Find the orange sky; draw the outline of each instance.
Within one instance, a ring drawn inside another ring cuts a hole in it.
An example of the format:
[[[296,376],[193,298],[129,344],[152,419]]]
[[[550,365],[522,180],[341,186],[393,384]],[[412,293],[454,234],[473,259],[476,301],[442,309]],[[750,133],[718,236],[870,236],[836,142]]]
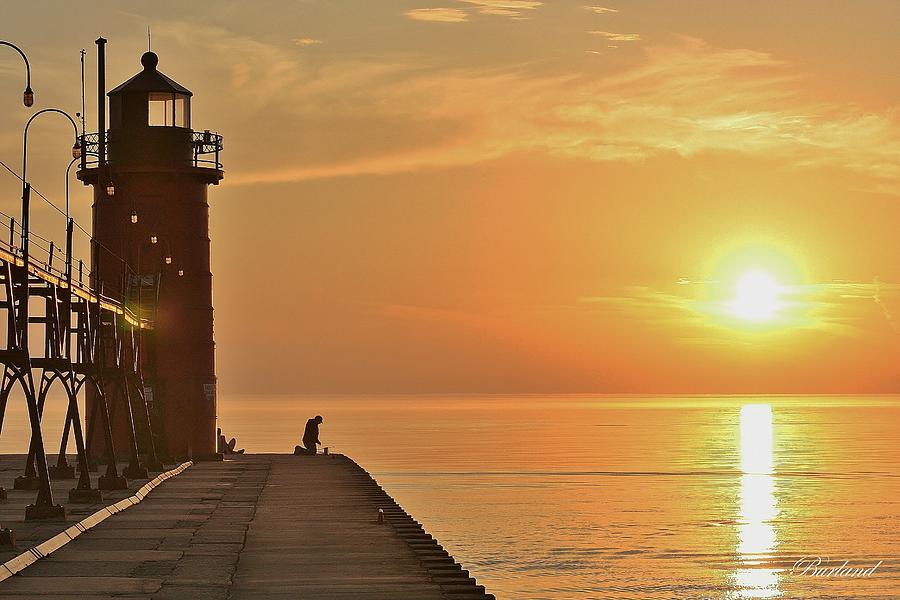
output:
[[[137,72],[150,25],[160,70],[194,91],[193,127],[219,130],[225,137],[226,180],[210,192],[220,393],[631,392],[897,392],[900,351],[900,266],[895,249],[900,220],[900,79],[896,75],[900,5],[895,2],[542,2],[535,0],[323,1],[186,3],[102,2],[85,15],[68,3],[4,6],[0,37],[19,43],[31,57],[37,106],[80,109],[78,49],[88,49],[88,129],[94,131],[94,38],[108,37],[110,88]],[[728,315],[735,279],[748,269],[763,269],[779,279],[787,306],[772,323],[747,323]],[[48,121],[34,128],[29,172],[35,187],[62,204],[63,175],[71,142],[67,125]],[[23,122],[21,63],[12,51],[0,47],[0,159],[18,167]],[[35,229],[61,241],[63,223],[43,206],[34,206]],[[0,211],[18,215],[19,185],[0,172]],[[89,191],[74,184],[72,197],[78,221],[89,224]]]

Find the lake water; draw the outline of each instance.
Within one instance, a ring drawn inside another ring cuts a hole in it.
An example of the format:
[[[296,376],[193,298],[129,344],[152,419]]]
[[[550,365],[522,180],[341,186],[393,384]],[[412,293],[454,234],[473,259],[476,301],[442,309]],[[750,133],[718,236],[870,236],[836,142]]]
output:
[[[896,397],[626,397],[517,397],[337,398],[223,398],[220,404],[221,424],[251,452],[285,452],[294,447],[309,416],[323,414],[322,442],[356,459],[497,597],[512,600],[615,598],[643,599],[738,598],[900,598],[900,398]],[[846,560],[848,569],[876,568],[869,576],[851,577],[846,570],[827,577],[823,568],[841,567]],[[821,556],[819,577],[808,564]]]
[[[268,397],[221,397],[220,424],[250,452],[290,452],[298,442],[307,418],[322,413],[321,440],[334,451],[346,453],[359,462],[497,597],[505,600],[577,599],[900,598],[900,397],[425,397]],[[20,452],[25,438],[24,412],[11,404],[0,443],[0,452]],[[847,569],[874,569],[869,576],[851,577],[847,570],[825,577],[825,568],[841,567],[847,560]],[[803,569],[820,556],[819,577]],[[48,438],[58,439],[56,429],[48,422]]]

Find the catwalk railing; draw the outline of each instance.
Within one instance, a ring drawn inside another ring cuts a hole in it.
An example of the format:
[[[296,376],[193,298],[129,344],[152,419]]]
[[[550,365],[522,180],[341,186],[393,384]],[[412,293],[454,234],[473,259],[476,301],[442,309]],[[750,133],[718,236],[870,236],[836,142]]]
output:
[[[222,170],[223,166],[220,159],[220,155],[223,149],[223,136],[208,130],[184,132],[190,134],[189,140],[186,136],[184,142],[190,145],[191,160],[192,166],[196,167]],[[80,168],[83,169],[99,167],[101,152],[104,157],[110,157],[116,143],[107,130],[102,136],[101,144],[101,133],[88,133],[79,137],[82,150]],[[109,163],[108,159],[104,165]]]
[[[131,324],[146,329],[152,328],[152,322],[147,319],[138,319],[138,311],[122,303],[120,299],[98,292],[83,282],[87,276],[90,281],[91,271],[85,271],[84,261],[80,260],[75,264],[70,264],[73,270],[71,281],[68,277],[66,269],[69,265],[69,259],[64,251],[51,240],[38,236],[33,232],[29,232],[31,238],[28,259],[28,271],[35,277],[63,288],[70,287],[72,293],[93,303],[98,303],[106,310],[112,311],[120,315]],[[5,222],[6,227],[0,224],[0,231],[4,228],[9,229],[10,240],[0,239],[0,257],[22,267],[25,263],[20,246],[15,240],[21,237],[21,226],[13,219],[0,212],[0,223]],[[35,236],[45,243],[35,242]]]

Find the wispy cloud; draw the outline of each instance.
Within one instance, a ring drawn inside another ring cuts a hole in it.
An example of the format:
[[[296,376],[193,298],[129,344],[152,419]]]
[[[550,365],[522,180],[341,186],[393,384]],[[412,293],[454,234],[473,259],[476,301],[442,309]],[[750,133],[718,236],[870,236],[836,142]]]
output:
[[[532,10],[542,6],[543,2],[535,0],[456,0],[459,2],[465,4],[467,8],[427,8],[413,9],[402,14],[407,17],[415,20],[437,22],[450,22],[454,23],[465,22],[469,20],[469,15],[473,12],[484,15],[508,17],[521,20],[523,11]]]
[[[529,0],[459,0],[462,2],[477,6],[479,12],[486,14],[503,15],[507,16],[518,15],[524,10],[532,10],[538,8],[543,5],[543,1]]]
[[[404,13],[404,16],[414,20],[430,22],[457,23],[468,21],[468,14],[464,10],[456,8],[420,8],[410,10]]]
[[[870,282],[835,281],[810,286],[810,294],[820,302],[822,319],[845,323],[852,323],[859,320],[859,315],[847,310],[849,306],[871,305],[879,317],[879,322],[886,325],[893,333],[900,333],[895,315],[900,306],[900,284],[883,282],[878,276]]]
[[[900,333],[900,324],[898,324],[895,314],[897,299],[900,294],[900,286],[885,286],[877,276],[873,283],[874,288],[873,299],[876,304],[880,307],[885,318],[895,333]],[[893,307],[886,297],[889,293],[893,296]]]
[[[295,38],[293,41],[294,44],[303,47],[313,46],[322,44],[323,42],[322,40],[308,37],[301,38]]]
[[[843,169],[860,177],[867,188],[900,195],[900,114],[896,110],[872,111],[833,101],[812,100],[800,93],[799,72],[770,54],[753,50],[718,48],[688,37],[666,46],[644,46],[636,63],[613,72],[534,74],[522,66],[508,69],[425,69],[417,57],[397,57],[375,61],[359,58],[335,60],[324,66],[305,63],[304,55],[214,27],[199,28],[192,24],[167,23],[157,31],[189,49],[220,53],[235,57],[217,77],[231,78],[232,91],[246,109],[276,111],[271,99],[278,99],[276,121],[285,124],[284,133],[307,139],[297,152],[259,159],[250,156],[228,175],[231,183],[279,182],[369,174],[386,174],[479,163],[516,152],[543,152],[555,156],[601,161],[635,161],[666,153],[688,157],[707,152],[729,152],[781,161],[786,167]],[[311,132],[309,123],[355,124],[342,130],[329,127]],[[409,133],[399,140],[393,133],[400,129]],[[347,144],[334,142],[347,135]]]
[[[505,8],[483,7],[478,12],[482,14],[488,15],[510,17],[516,18],[520,18],[521,12],[517,10],[514,10]]]
[[[640,34],[632,33],[618,33],[603,31],[588,31],[592,35],[600,36],[610,41],[624,42],[635,41],[640,41],[642,38]]]
[[[616,9],[607,7],[599,6],[585,6],[585,10],[586,9],[597,14],[604,14],[615,13],[620,12]]]
[[[837,335],[858,336],[867,331],[898,332],[894,311],[900,307],[900,284],[889,284],[876,279],[872,282],[830,281],[785,287],[785,310],[770,323],[746,331],[750,332],[802,329]],[[730,315],[729,300],[706,300],[689,287],[693,284],[702,284],[708,282],[680,279],[672,289],[658,289],[648,286],[627,286],[613,293],[577,298],[577,304],[615,312],[618,318],[629,318],[652,324],[706,330],[709,334],[691,333],[690,340],[707,339],[714,341],[717,331],[738,329],[741,322]]]

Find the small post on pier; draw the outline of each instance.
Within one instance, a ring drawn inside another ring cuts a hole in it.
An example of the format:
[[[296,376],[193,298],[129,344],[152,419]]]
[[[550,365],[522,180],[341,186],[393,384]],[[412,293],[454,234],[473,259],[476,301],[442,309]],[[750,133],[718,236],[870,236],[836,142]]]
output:
[[[11,529],[7,528],[2,528],[0,531],[0,548],[9,549],[14,549],[16,546],[16,542],[14,533]]]

